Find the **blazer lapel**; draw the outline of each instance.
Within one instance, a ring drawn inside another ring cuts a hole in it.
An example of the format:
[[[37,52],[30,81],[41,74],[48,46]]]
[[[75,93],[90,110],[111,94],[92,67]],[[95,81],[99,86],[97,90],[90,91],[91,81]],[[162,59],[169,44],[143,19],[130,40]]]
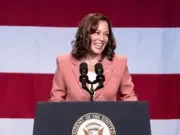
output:
[[[104,85],[104,87],[96,91],[94,97],[97,98],[105,88],[112,75],[113,71],[111,64],[113,63],[105,58],[102,62],[103,68],[104,69],[104,73],[103,73],[105,78]]]
[[[72,60],[73,66],[72,71],[74,75],[74,76],[76,79],[77,83],[82,91],[82,92],[88,96],[89,96],[89,93],[85,90],[82,88],[82,84],[79,79],[80,75],[79,68],[79,66],[82,61],[78,61],[74,59]]]
[[[113,71],[111,67],[108,65],[109,66],[105,67],[104,72],[105,79],[104,84],[104,88],[106,86],[111,77]]]
[[[75,65],[72,69],[74,76],[75,77],[78,84],[80,88],[82,88],[81,83],[79,80],[79,66],[77,65]]]

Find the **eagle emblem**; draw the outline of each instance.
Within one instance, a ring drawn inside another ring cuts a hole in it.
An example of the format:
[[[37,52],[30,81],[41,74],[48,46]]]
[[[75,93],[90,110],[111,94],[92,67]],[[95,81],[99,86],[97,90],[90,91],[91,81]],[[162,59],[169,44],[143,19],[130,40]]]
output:
[[[103,135],[103,128],[99,129],[93,129],[89,130],[83,129],[84,133],[84,135]]]

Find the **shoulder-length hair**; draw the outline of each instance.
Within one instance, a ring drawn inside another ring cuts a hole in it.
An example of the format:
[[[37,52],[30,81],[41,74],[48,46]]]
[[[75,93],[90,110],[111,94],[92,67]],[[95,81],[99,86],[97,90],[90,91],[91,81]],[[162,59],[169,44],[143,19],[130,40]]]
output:
[[[115,53],[114,51],[116,47],[116,44],[114,36],[112,31],[112,27],[109,19],[105,16],[101,14],[96,13],[94,14],[89,14],[82,19],[80,23],[77,31],[75,36],[75,40],[72,41],[72,48],[73,46],[71,53],[73,57],[79,60],[80,59],[86,57],[89,52],[89,49],[91,45],[90,33],[91,34],[95,33],[98,28],[99,22],[100,21],[105,21],[108,23],[109,31],[109,35],[107,44],[105,48],[102,53],[102,57],[104,58],[105,57],[109,60],[111,61],[113,58]]]

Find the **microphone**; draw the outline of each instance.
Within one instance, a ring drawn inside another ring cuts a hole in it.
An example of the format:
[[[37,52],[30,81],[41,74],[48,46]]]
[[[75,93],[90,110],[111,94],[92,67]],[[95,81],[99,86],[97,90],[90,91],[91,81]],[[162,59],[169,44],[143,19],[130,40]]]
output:
[[[89,91],[86,85],[86,84],[88,81],[88,76],[87,75],[88,71],[88,67],[86,63],[84,62],[80,64],[80,66],[79,71],[81,75],[80,74],[79,80],[82,84],[82,88],[88,91]]]
[[[99,89],[104,87],[103,81],[104,82],[105,80],[105,76],[104,78],[103,71],[104,73],[103,67],[101,63],[97,63],[95,66],[95,73],[97,74],[96,78],[97,79],[92,82],[89,80],[87,75],[88,71],[88,67],[86,63],[84,62],[83,61],[80,65],[79,71],[81,75],[80,74],[79,80],[82,84],[82,88],[87,91],[90,95],[90,101],[93,101],[93,96],[95,91]],[[93,89],[93,84],[97,84],[95,83],[99,83],[98,87],[95,89]],[[90,90],[87,88],[86,83],[90,84],[91,86]]]
[[[95,72],[97,75],[96,80],[99,84],[99,85],[96,89],[96,90],[104,87],[103,81],[104,83],[105,79],[105,76],[104,78],[103,71],[104,73],[103,67],[101,63],[97,63],[95,66]]]
[[[96,63],[95,66],[95,71],[97,75],[103,74],[104,70],[103,71],[103,67],[101,63]]]
[[[84,62],[83,61],[80,65],[80,72],[82,75],[86,75],[88,72],[88,67],[86,63]]]
[[[83,61],[80,65],[80,69],[79,69],[81,76],[80,74],[79,80],[82,84],[82,88],[86,90],[90,95],[90,101],[94,101],[93,100],[94,91],[92,87],[93,83],[94,82],[89,81],[87,74],[88,72],[88,67],[86,63],[84,62]],[[91,84],[91,89],[89,90],[86,85],[86,83]]]

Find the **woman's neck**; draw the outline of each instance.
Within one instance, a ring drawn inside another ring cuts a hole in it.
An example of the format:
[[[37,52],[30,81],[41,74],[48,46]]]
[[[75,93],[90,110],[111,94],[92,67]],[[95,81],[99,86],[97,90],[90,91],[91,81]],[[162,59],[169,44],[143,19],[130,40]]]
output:
[[[85,58],[88,60],[90,60],[93,61],[91,60],[95,61],[99,61],[101,57],[101,55],[89,55]]]
[[[101,56],[99,55],[88,55],[86,58],[85,62],[86,62],[90,71],[94,71],[94,67],[96,63],[98,63],[101,58]]]

